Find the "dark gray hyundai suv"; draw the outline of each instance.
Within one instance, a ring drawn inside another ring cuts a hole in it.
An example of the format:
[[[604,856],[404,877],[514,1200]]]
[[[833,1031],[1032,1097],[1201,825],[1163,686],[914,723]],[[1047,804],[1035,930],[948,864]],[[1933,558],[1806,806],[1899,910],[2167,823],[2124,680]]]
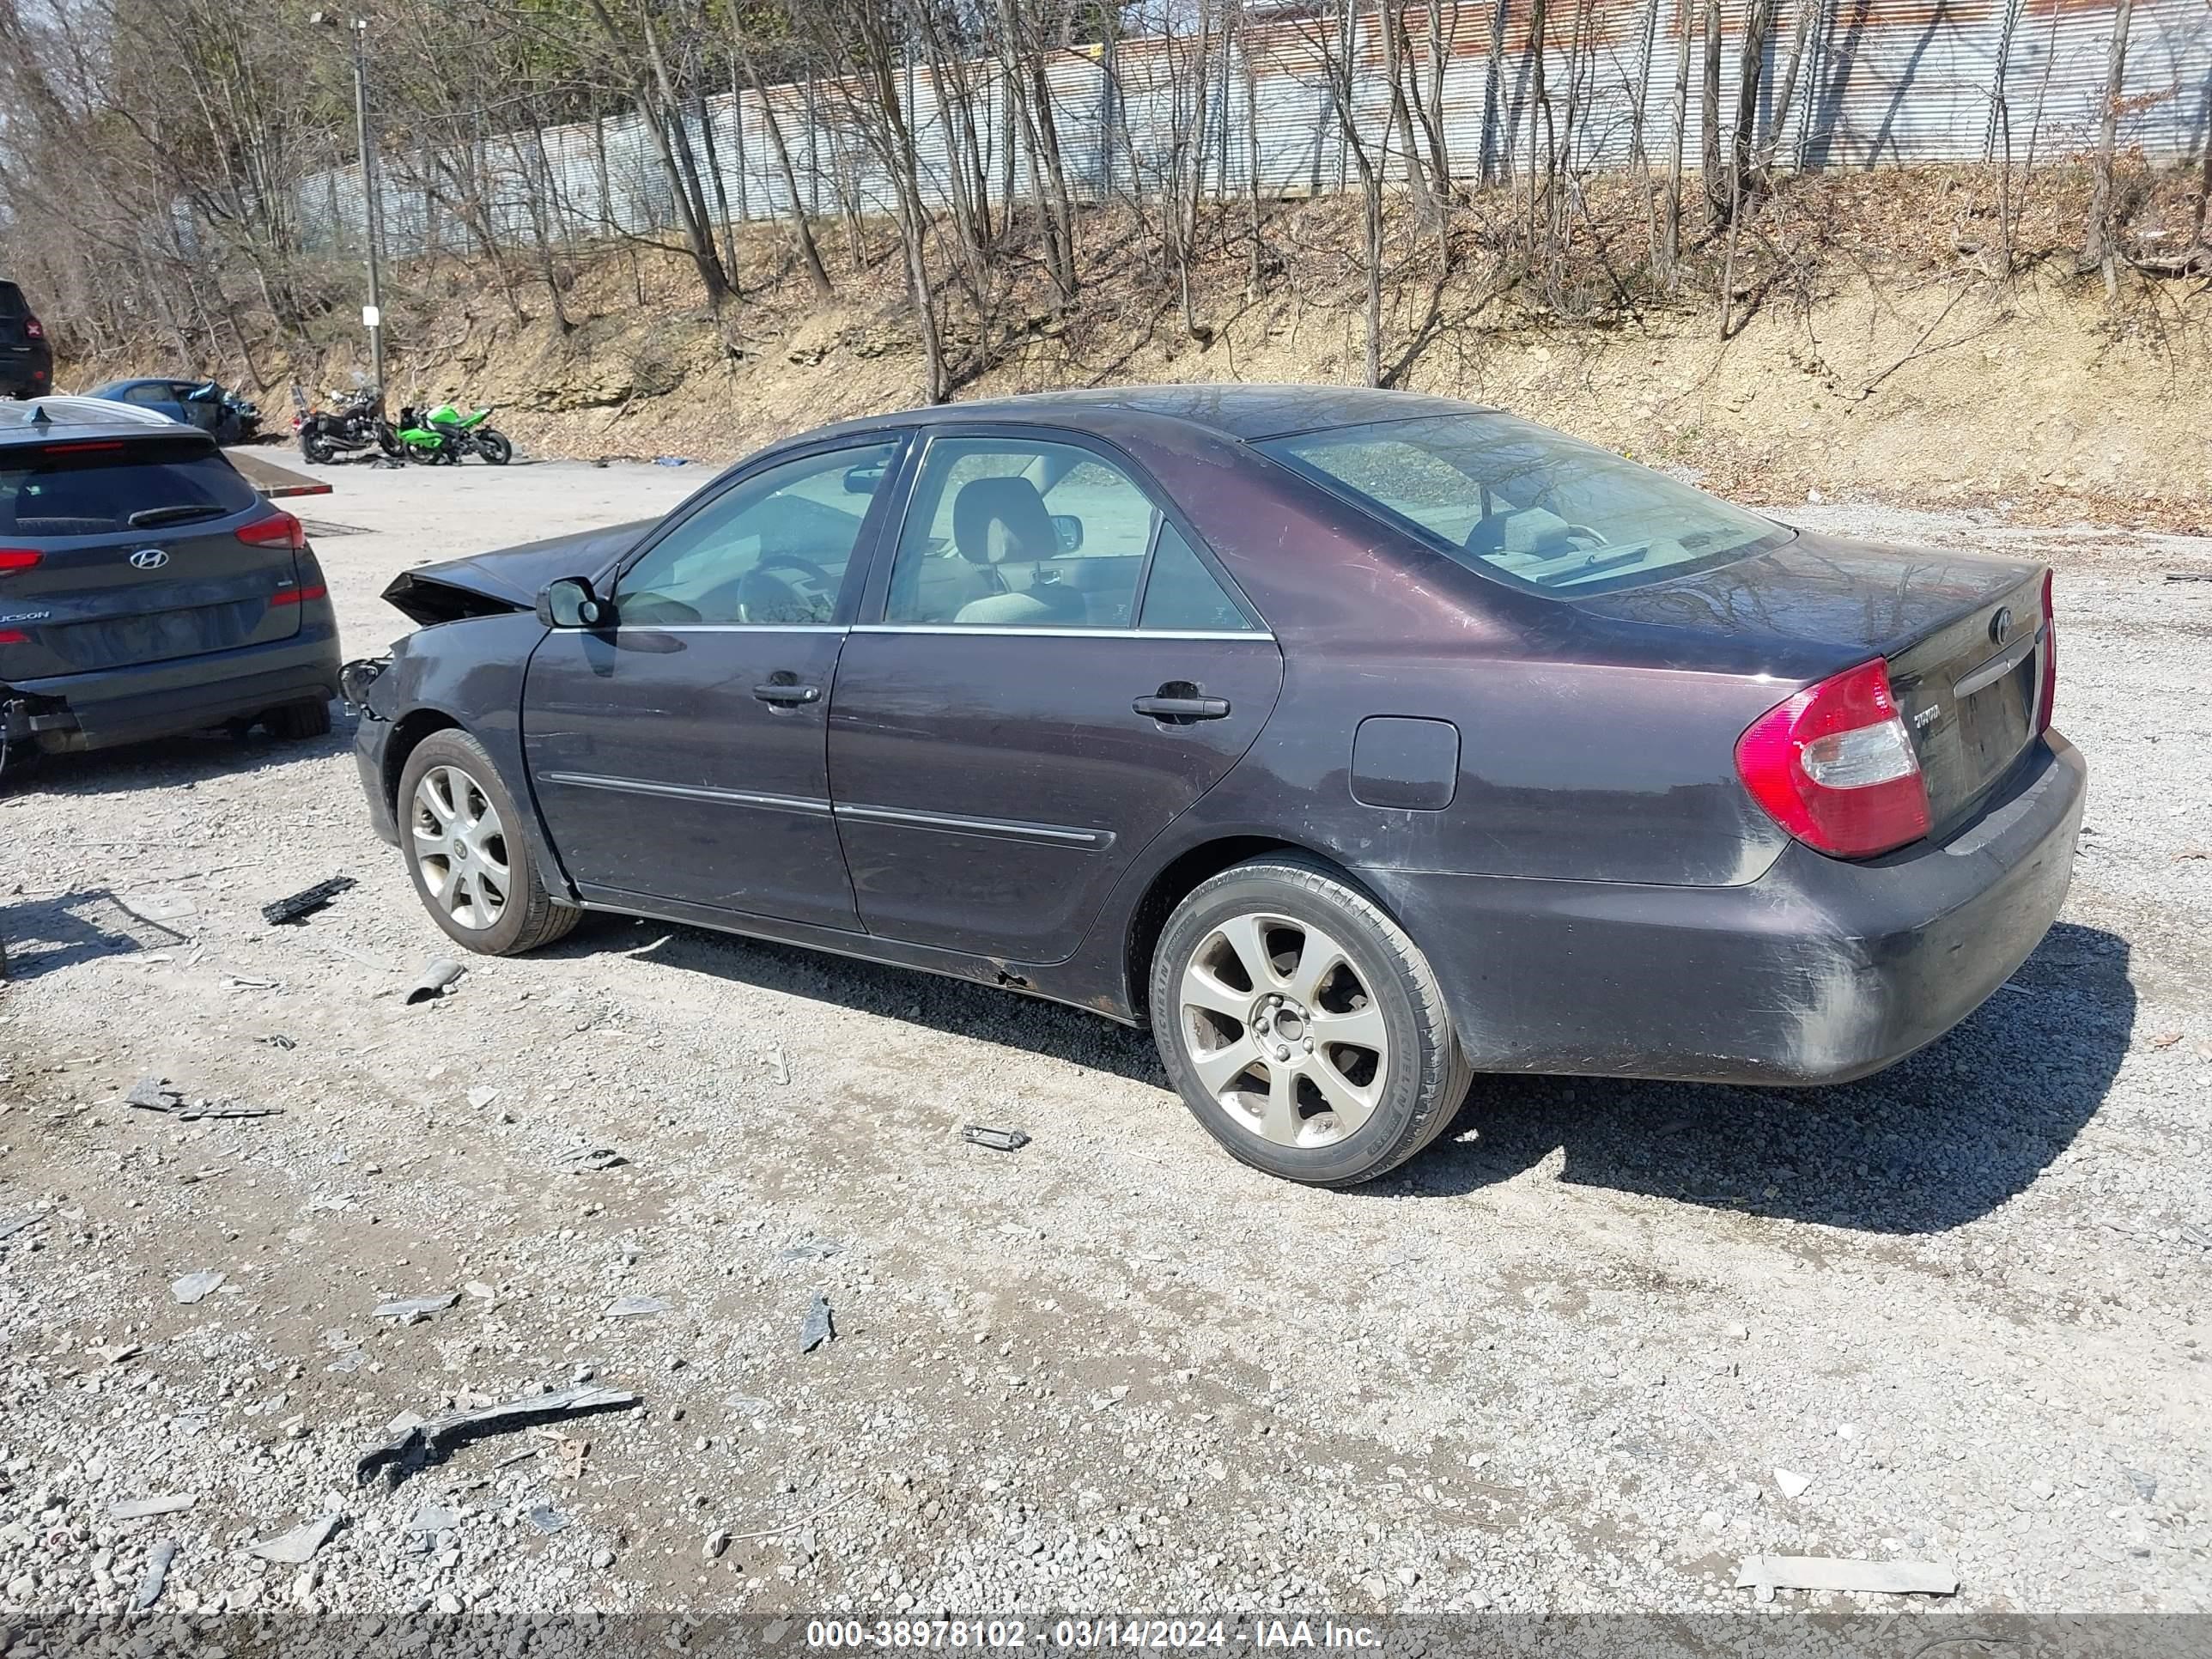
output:
[[[86,417],[82,410],[33,405],[29,418],[0,427],[0,757],[7,770],[34,753],[88,750],[227,723],[259,721],[277,737],[307,738],[328,732],[341,657],[335,620],[321,572],[299,519],[270,505],[234,469],[205,433],[181,424]]]

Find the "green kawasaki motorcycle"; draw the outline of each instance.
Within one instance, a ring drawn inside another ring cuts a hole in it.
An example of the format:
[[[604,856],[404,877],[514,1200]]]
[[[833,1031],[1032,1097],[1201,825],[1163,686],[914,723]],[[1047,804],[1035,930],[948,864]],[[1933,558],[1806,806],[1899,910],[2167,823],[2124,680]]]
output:
[[[422,411],[408,405],[400,410],[398,435],[410,459],[428,465],[456,465],[472,453],[490,465],[504,465],[512,459],[512,441],[488,423],[492,410],[489,407],[465,414],[449,403]]]

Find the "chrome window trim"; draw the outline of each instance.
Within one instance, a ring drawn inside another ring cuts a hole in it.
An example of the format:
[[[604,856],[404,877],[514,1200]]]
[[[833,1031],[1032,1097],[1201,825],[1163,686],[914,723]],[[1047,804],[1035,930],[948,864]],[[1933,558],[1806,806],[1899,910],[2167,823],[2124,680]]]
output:
[[[711,633],[727,632],[750,634],[775,633],[809,635],[844,635],[851,630],[845,625],[835,624],[724,623],[662,624],[647,622],[625,625],[617,615],[616,622],[617,632],[627,628],[640,633]],[[567,629],[572,632],[592,631],[586,629]]]
[[[855,625],[848,631],[857,634],[916,635],[1030,637],[1276,642],[1273,633],[1265,630],[1182,630],[1092,628],[1076,626],[1027,626],[871,623]]]

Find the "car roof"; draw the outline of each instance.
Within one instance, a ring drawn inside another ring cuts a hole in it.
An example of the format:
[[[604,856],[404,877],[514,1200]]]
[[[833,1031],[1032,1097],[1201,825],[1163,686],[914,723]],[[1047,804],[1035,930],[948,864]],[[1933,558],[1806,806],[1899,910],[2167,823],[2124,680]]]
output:
[[[79,396],[55,395],[15,404],[0,404],[0,445],[37,444],[61,438],[74,440],[108,437],[143,438],[175,434],[204,439],[202,430],[149,409]],[[47,416],[43,422],[34,417],[40,411]]]
[[[1474,412],[1492,406],[1414,392],[1343,386],[1238,383],[1145,385],[1050,392],[912,409],[890,415],[841,422],[804,437],[856,434],[899,426],[948,424],[972,421],[1021,421],[1080,429],[1125,425],[1131,418],[1179,422],[1243,442],[1340,426]]]

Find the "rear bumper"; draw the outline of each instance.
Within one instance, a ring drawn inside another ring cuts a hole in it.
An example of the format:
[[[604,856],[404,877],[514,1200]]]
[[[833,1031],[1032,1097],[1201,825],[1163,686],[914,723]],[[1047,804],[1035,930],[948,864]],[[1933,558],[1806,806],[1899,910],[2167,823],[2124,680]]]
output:
[[[311,697],[332,698],[337,695],[340,654],[335,623],[327,604],[309,606],[299,635],[285,641],[111,670],[14,682],[0,690],[0,703],[15,698],[22,705],[10,720],[10,739],[29,738],[51,753],[98,749],[186,732]]]
[[[0,348],[0,395],[27,398],[45,396],[52,391],[51,349],[43,345]]]
[[[1894,1063],[1952,1030],[2014,973],[2055,921],[2066,893],[2086,795],[2086,763],[2055,732],[2036,747],[1982,813],[1939,846],[1923,843],[1867,863],[1832,860],[1794,843],[1759,879],[1740,886],[1697,888],[1504,879],[1361,870],[1428,954],[1471,1057],[1480,1069],[1776,1084],[1844,1083]]]

